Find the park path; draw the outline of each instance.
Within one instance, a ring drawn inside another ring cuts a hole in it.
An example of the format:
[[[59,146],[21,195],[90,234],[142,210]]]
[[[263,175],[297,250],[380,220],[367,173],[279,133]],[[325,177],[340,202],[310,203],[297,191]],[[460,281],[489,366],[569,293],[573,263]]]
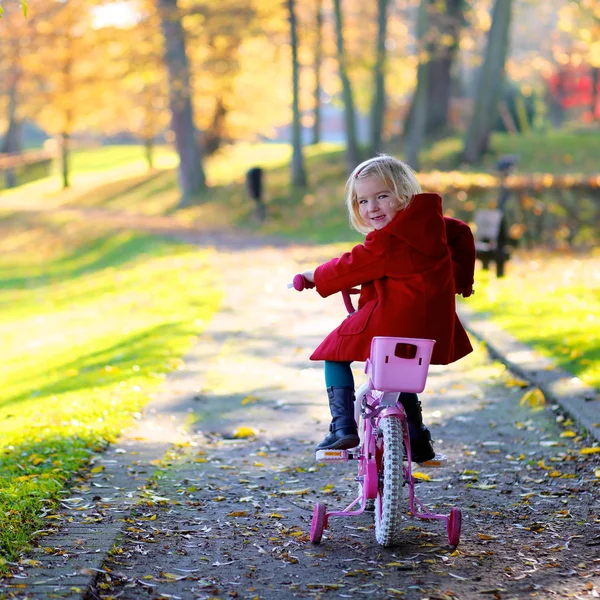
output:
[[[54,520],[59,522],[0,592],[8,598],[247,599],[316,598],[593,598],[600,594],[600,494],[595,470],[600,468],[597,455],[579,454],[586,440],[560,436],[564,429],[557,406],[535,411],[518,403],[525,389],[498,363],[490,361],[483,346],[452,367],[432,367],[426,392],[422,395],[425,417],[437,441],[435,447],[449,456],[449,466],[428,473],[432,479],[417,486],[422,500],[443,512],[460,505],[464,513],[463,538],[457,551],[450,550],[441,524],[419,522],[406,515],[405,543],[390,550],[376,545],[370,516],[332,520],[320,547],[307,541],[313,504],[318,500],[333,506],[346,506],[356,487],[352,465],[316,465],[312,449],[326,431],[328,420],[321,364],[307,361],[311,350],[344,316],[339,297],[324,300],[311,292],[299,294],[285,288],[294,273],[325,258],[322,248],[288,245],[265,245],[264,241],[228,234],[186,233],[188,241],[215,246],[214,266],[223,276],[226,297],[221,311],[207,327],[196,348],[184,359],[185,367],[171,375],[138,424],[104,454],[94,457],[90,473],[78,482]],[[253,436],[234,437],[241,427]]]

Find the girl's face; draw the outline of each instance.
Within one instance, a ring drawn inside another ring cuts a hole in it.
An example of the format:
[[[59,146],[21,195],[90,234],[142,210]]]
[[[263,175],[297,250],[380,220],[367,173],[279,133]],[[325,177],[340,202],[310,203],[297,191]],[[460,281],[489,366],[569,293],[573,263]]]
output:
[[[355,185],[356,190],[359,214],[363,221],[368,225],[378,230],[386,226],[394,217],[397,213],[397,209],[393,208],[391,204],[396,197],[381,180],[374,176],[370,176],[363,179],[357,179]]]

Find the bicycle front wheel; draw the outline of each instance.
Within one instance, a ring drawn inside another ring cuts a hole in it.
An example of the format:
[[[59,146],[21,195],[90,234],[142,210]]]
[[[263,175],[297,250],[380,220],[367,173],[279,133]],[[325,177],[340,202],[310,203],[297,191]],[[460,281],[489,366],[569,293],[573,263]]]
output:
[[[403,472],[402,468],[403,454],[403,440],[402,425],[399,418],[391,416],[382,418],[379,424],[380,435],[378,441],[379,469],[379,480],[378,493],[375,503],[375,531],[377,542],[384,546],[390,546],[400,542],[403,508]]]

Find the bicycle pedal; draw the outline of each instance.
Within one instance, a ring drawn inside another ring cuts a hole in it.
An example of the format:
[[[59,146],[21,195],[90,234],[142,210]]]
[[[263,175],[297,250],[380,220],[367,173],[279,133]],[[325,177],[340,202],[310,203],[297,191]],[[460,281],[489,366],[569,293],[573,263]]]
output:
[[[441,453],[436,453],[435,457],[428,461],[417,463],[419,467],[426,468],[440,468],[446,466],[448,461],[447,456]]]
[[[329,450],[316,450],[316,460],[321,461],[349,461],[349,454],[348,450],[340,450],[333,449]]]

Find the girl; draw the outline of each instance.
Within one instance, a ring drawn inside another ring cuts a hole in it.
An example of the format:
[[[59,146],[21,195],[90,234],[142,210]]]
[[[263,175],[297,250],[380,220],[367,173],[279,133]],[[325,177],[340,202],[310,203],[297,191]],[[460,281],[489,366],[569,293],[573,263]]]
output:
[[[473,236],[469,227],[460,221],[443,217],[441,196],[433,193],[423,193],[409,165],[387,155],[379,155],[360,164],[349,177],[346,186],[346,201],[351,225],[366,236],[365,241],[341,256],[303,274],[316,288],[322,298],[361,284],[357,311],[325,338],[311,356],[310,360],[324,360],[326,385],[332,419],[329,433],[317,449],[346,449],[358,446],[359,440],[354,415],[354,381],[350,365],[352,361],[366,361],[373,336],[391,336],[436,339],[431,364],[449,364],[473,351],[468,337],[455,312],[455,292],[467,297],[472,293],[475,253]],[[419,463],[435,457],[429,430],[423,424],[420,404],[416,394],[402,393],[399,398],[407,413],[413,460]]]

